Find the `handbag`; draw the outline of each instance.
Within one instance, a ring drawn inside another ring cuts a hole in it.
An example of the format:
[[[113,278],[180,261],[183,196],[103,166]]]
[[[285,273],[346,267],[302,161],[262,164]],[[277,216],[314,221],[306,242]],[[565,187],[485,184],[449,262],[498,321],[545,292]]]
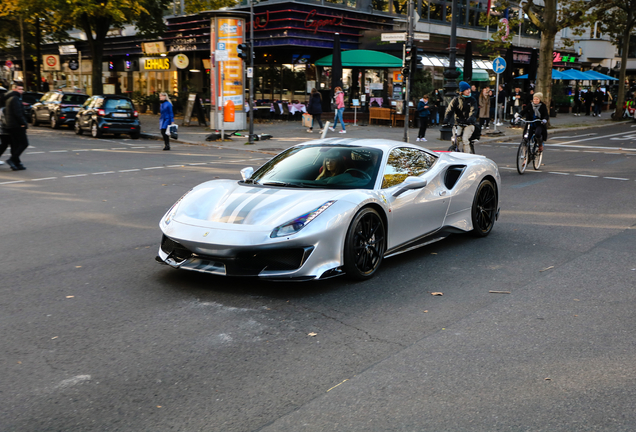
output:
[[[167,134],[169,135],[171,139],[178,139],[178,125],[174,124],[168,126]]]
[[[302,126],[311,128],[312,126],[312,120],[313,118],[311,114],[305,113],[302,116]]]

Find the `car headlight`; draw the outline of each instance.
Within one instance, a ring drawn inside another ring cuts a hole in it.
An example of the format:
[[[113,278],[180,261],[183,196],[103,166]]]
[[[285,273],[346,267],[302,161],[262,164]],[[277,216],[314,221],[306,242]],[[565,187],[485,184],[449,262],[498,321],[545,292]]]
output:
[[[191,188],[191,190],[185,193],[182,197],[178,199],[168,211],[164,219],[164,224],[169,225],[176,212],[178,205],[183,199],[187,195],[193,190]]]
[[[319,207],[288,222],[275,228],[270,235],[271,238],[281,237],[294,234],[298,232],[306,226],[313,220],[333,204],[337,201],[328,201]]]

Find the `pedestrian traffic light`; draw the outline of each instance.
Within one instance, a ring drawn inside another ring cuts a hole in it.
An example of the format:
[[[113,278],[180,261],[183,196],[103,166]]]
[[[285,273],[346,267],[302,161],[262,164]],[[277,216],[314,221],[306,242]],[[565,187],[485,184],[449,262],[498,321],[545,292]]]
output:
[[[242,43],[237,46],[238,53],[238,57],[242,59],[243,61],[248,62],[250,59],[250,51],[251,51],[249,43]]]

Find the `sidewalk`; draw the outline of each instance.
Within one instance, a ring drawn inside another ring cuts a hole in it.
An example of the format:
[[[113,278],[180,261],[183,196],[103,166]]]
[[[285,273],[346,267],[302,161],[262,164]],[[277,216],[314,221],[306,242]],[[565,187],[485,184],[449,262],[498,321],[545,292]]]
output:
[[[175,123],[179,125],[179,139],[173,141],[186,144],[203,145],[240,150],[259,151],[275,154],[297,143],[320,138],[321,134],[317,132],[316,126],[314,133],[307,133],[307,128],[301,126],[301,122],[293,120],[288,121],[278,120],[259,122],[254,124],[254,133],[259,134],[265,133],[273,136],[271,140],[257,141],[252,145],[247,144],[247,137],[234,136],[231,141],[205,141],[206,137],[212,132],[208,127],[198,126],[198,121],[194,118],[191,126],[182,126],[183,118],[176,117]],[[552,128],[549,132],[549,137],[560,132],[584,129],[617,124],[610,119],[610,112],[604,112],[601,118],[589,116],[576,117],[571,114],[559,114],[550,120]],[[328,132],[326,137],[355,138],[377,138],[403,141],[404,133],[404,127],[393,127],[381,125],[360,125],[347,124],[347,134]],[[499,141],[516,141],[520,139],[521,129],[512,127],[507,123],[496,128],[501,134],[493,134],[493,126],[488,130],[483,130],[480,143]],[[139,114],[142,136],[146,138],[161,139],[159,128],[159,116],[151,114]],[[424,147],[436,150],[447,149],[451,142],[440,140],[440,127],[434,126],[428,128],[426,135],[427,142],[417,143]],[[418,128],[409,128],[409,139],[410,143],[416,143]],[[240,133],[247,135],[247,130]]]

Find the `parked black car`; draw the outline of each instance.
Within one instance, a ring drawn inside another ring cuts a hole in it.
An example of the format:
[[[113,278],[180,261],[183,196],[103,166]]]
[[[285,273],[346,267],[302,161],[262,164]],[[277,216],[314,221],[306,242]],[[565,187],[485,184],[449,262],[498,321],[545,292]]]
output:
[[[117,136],[121,134],[129,134],[131,138],[138,139],[140,135],[140,124],[137,112],[131,100],[125,96],[113,95],[96,95],[85,101],[77,114],[77,118],[75,124],[75,130],[76,134],[80,135],[86,130],[90,130],[91,135],[96,138],[100,137],[105,133],[111,133]]]
[[[51,125],[54,129],[58,128],[62,125],[72,126],[75,121],[76,114],[79,110],[82,104],[90,97],[87,94],[67,93],[57,90],[46,93],[40,100],[32,106],[31,113],[31,120],[33,125],[36,126],[41,123],[45,122]]]
[[[24,108],[25,115],[27,119],[31,118],[32,105],[40,101],[44,93],[36,92],[23,92],[21,97]]]

